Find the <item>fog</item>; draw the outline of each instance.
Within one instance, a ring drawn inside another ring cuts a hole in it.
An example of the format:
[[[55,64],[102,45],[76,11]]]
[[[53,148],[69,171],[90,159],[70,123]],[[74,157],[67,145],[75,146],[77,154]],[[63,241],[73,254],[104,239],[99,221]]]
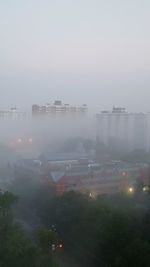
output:
[[[76,138],[80,137],[82,138],[96,140],[96,121],[94,117],[88,116],[76,118],[62,118],[58,116],[50,118],[32,118],[30,113],[30,117],[23,120],[2,119],[0,120],[1,128],[0,136],[1,144],[4,144],[8,147],[14,150],[19,155],[29,158],[36,158],[49,146],[49,152],[55,151],[59,149],[67,139],[72,138]]]
[[[74,2],[66,0],[62,1],[37,1],[33,0],[29,1],[15,1],[13,5],[10,0],[0,3],[0,16],[1,20],[0,31],[1,35],[0,54],[0,91],[2,95],[0,102],[0,108],[7,108],[16,105],[21,109],[30,110],[30,106],[34,103],[44,103],[51,99],[61,99],[69,103],[86,103],[89,105],[91,112],[97,112],[101,109],[110,109],[113,105],[120,106],[124,106],[130,111],[149,111],[149,88],[150,84],[149,73],[149,64],[150,60],[149,47],[150,40],[149,35],[149,26],[150,20],[149,15],[150,5],[148,0],[142,1],[128,0],[123,3],[117,0],[113,2],[109,0],[103,1],[87,1],[83,0]]]
[[[0,141],[0,266],[7,267],[27,266],[32,267],[75,267],[137,266],[141,267],[149,266],[150,244],[150,109],[149,101],[150,97],[150,1],[146,0],[38,0],[6,0],[0,2]]]

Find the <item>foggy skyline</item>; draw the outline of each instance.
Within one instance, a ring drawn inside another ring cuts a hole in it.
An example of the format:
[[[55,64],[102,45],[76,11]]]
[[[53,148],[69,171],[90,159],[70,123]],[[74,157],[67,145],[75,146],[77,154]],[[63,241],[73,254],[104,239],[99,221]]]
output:
[[[150,66],[150,57],[149,48],[150,42],[149,17],[150,5],[149,1],[137,1],[133,0],[129,1],[109,0],[102,1],[94,0],[78,0],[74,1],[66,0],[59,0],[53,1],[17,0],[13,1],[7,0],[0,3],[0,32],[1,36],[0,51],[0,89],[1,95],[0,108],[8,108],[15,105],[24,110],[29,109],[32,104],[37,103],[41,104],[61,98],[63,102],[74,104],[88,104],[90,109],[97,112],[103,109],[110,109],[113,105],[126,107],[130,111],[150,111],[149,102],[150,80],[149,76]]]

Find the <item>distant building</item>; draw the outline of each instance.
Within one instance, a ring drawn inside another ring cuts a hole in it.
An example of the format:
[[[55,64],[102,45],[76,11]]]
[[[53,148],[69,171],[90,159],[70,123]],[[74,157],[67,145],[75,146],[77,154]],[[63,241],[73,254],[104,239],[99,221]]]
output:
[[[8,110],[0,110],[0,120],[22,120],[26,119],[26,112],[19,111],[17,108],[11,108]]]
[[[74,158],[70,159],[58,160],[54,159],[49,161],[42,161],[38,159],[21,159],[16,162],[15,167],[15,175],[20,178],[24,173],[31,175],[37,181],[48,188],[52,194],[61,195],[69,191],[74,191],[89,194],[90,197],[95,197],[98,195],[110,194],[114,194],[120,192],[132,193],[137,187],[137,185],[142,185],[144,191],[149,185],[149,170],[148,165],[144,164],[138,164],[128,163],[120,161],[110,161],[103,164],[96,163],[95,161],[87,159],[81,159]]]
[[[88,193],[92,197],[96,197],[97,195],[112,194],[122,192],[129,192],[129,190],[134,191],[138,182],[139,182],[145,186],[149,186],[148,179],[148,166],[143,164],[131,164],[119,162],[119,163],[100,164],[96,163],[88,163],[84,164],[79,161],[77,162],[68,163],[68,165],[53,165],[48,165],[44,176],[42,176],[43,181],[45,180],[48,186],[52,188],[56,195],[61,195],[66,192],[71,191],[75,191],[83,193]]]
[[[58,100],[55,101],[55,102],[51,104],[49,103],[45,105],[41,106],[36,104],[32,105],[32,116],[35,117],[45,117],[60,116],[80,116],[84,115],[87,113],[88,109],[86,104],[79,106],[75,106],[67,104],[63,104],[62,101]]]
[[[149,138],[149,134],[150,132],[148,128],[148,122],[150,115],[147,113],[130,113],[125,110],[127,109],[122,108],[118,108],[114,107],[111,111],[103,111],[99,114],[96,115],[97,123],[97,139],[101,142],[107,145],[109,145],[113,143],[117,145],[120,143],[121,144],[125,146],[128,151],[135,149],[142,149],[149,150],[150,146]]]

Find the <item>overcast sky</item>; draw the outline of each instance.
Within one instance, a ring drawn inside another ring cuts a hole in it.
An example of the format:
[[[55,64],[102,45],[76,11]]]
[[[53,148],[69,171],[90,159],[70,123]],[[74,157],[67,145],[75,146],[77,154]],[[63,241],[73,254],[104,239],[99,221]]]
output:
[[[150,0],[12,0],[0,0],[0,7],[0,107],[5,108],[16,105],[22,109],[29,108],[32,103],[38,103],[43,104],[57,99],[61,99],[66,103],[71,103],[80,104],[85,103],[89,104],[90,108],[97,110],[108,109],[113,105],[126,106],[129,110],[146,111],[150,111]]]

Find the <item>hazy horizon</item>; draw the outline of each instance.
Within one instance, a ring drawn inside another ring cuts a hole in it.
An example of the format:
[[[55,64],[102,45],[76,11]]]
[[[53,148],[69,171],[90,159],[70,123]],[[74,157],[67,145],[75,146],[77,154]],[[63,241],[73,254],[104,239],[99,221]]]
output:
[[[103,1],[93,0],[80,0],[73,1],[65,0],[47,1],[49,0],[38,1],[32,0],[12,1],[8,0],[0,3],[0,18],[1,22],[0,29],[1,36],[0,53],[0,91],[3,96],[0,101],[0,108],[8,108],[15,105],[24,110],[29,109],[32,103],[37,103],[41,104],[58,99],[62,99],[64,103],[79,104],[88,104],[90,109],[97,112],[103,109],[110,109],[113,105],[126,107],[130,111],[150,111],[149,102],[149,94],[150,80],[149,76],[150,66],[150,55],[149,51],[150,37],[150,31],[148,26],[150,22],[149,12],[150,8],[150,2],[146,1],[141,1],[129,0],[124,2],[117,0],[113,1],[107,0]]]

